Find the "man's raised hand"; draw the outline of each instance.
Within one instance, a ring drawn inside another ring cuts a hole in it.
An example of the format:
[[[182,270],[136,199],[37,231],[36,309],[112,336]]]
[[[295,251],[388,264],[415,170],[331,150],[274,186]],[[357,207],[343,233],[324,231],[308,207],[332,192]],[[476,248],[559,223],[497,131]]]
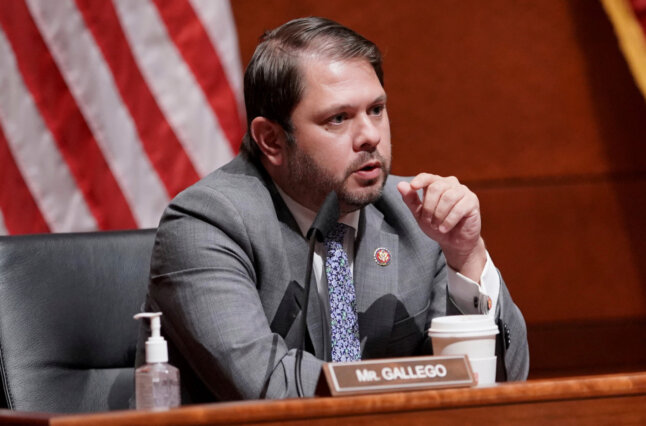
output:
[[[454,177],[443,177],[422,172],[409,182],[400,182],[397,187],[404,201],[415,217],[421,229],[441,246],[448,264],[457,271],[477,282],[486,263],[486,253],[483,240],[480,235],[481,231],[481,221],[479,200],[475,194]],[[421,188],[422,196],[420,199],[418,192]]]

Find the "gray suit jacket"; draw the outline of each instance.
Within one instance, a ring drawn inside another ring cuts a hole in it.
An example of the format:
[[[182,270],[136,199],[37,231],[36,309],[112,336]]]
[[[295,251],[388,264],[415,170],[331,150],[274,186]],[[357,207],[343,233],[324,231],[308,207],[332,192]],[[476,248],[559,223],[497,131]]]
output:
[[[150,284],[145,310],[162,312],[162,331],[169,342],[170,362],[180,368],[184,403],[202,402],[218,400],[295,397],[294,362],[298,343],[296,337],[304,297],[303,286],[308,246],[295,221],[263,168],[239,155],[231,162],[181,193],[172,201],[162,217],[153,250]],[[460,313],[447,295],[446,265],[439,246],[421,231],[395,188],[397,177],[390,177],[380,200],[362,210],[355,249],[354,278],[363,359],[432,353],[426,332],[433,317]],[[529,365],[525,323],[503,282],[497,314],[508,330],[499,343],[499,379],[526,379]],[[306,392],[313,394],[322,362],[330,357],[323,350],[325,339],[322,324],[322,310],[314,290],[310,292],[307,325],[307,351],[304,355],[302,376]],[[373,260],[374,250],[381,247],[389,248],[392,262],[384,268]],[[137,364],[142,363],[146,329],[141,330]]]

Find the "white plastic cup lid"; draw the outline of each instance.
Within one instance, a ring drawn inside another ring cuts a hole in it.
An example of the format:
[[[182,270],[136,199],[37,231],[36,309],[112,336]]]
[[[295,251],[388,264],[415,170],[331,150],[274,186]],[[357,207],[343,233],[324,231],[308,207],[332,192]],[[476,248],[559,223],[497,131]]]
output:
[[[482,334],[498,334],[498,328],[492,318],[486,315],[456,315],[454,316],[448,316],[433,318],[431,322],[431,326],[427,333],[440,336],[446,334],[465,334],[469,333]]]

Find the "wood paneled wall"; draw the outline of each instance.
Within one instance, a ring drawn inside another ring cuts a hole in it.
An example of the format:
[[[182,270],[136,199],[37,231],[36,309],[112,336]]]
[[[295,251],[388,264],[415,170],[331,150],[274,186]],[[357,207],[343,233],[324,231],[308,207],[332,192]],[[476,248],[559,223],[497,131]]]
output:
[[[238,28],[243,64],[247,64],[261,33],[290,19],[310,15],[325,16],[341,22],[376,42],[385,54],[385,76],[394,145],[394,173],[410,175],[423,171],[457,176],[480,195],[485,240],[529,326],[533,377],[581,372],[611,372],[646,367],[646,103],[631,78],[608,19],[597,1],[523,0],[345,1],[233,0],[233,8]]]

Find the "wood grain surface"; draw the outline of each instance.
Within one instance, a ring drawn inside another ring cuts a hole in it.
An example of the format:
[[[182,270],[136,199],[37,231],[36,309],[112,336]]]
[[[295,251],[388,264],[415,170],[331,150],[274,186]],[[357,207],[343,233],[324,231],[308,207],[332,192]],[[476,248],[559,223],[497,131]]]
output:
[[[252,401],[189,406],[162,412],[126,411],[88,415],[54,416],[49,420],[51,425],[145,425],[264,424],[324,425],[339,424],[372,424],[377,425],[410,424],[452,425],[457,424],[493,424],[513,424],[544,425],[554,421],[560,424],[601,425],[642,424],[646,421],[646,373],[591,376],[500,384],[494,387],[411,392],[352,397],[295,399],[270,401]],[[4,413],[0,411],[0,422],[5,421]]]

